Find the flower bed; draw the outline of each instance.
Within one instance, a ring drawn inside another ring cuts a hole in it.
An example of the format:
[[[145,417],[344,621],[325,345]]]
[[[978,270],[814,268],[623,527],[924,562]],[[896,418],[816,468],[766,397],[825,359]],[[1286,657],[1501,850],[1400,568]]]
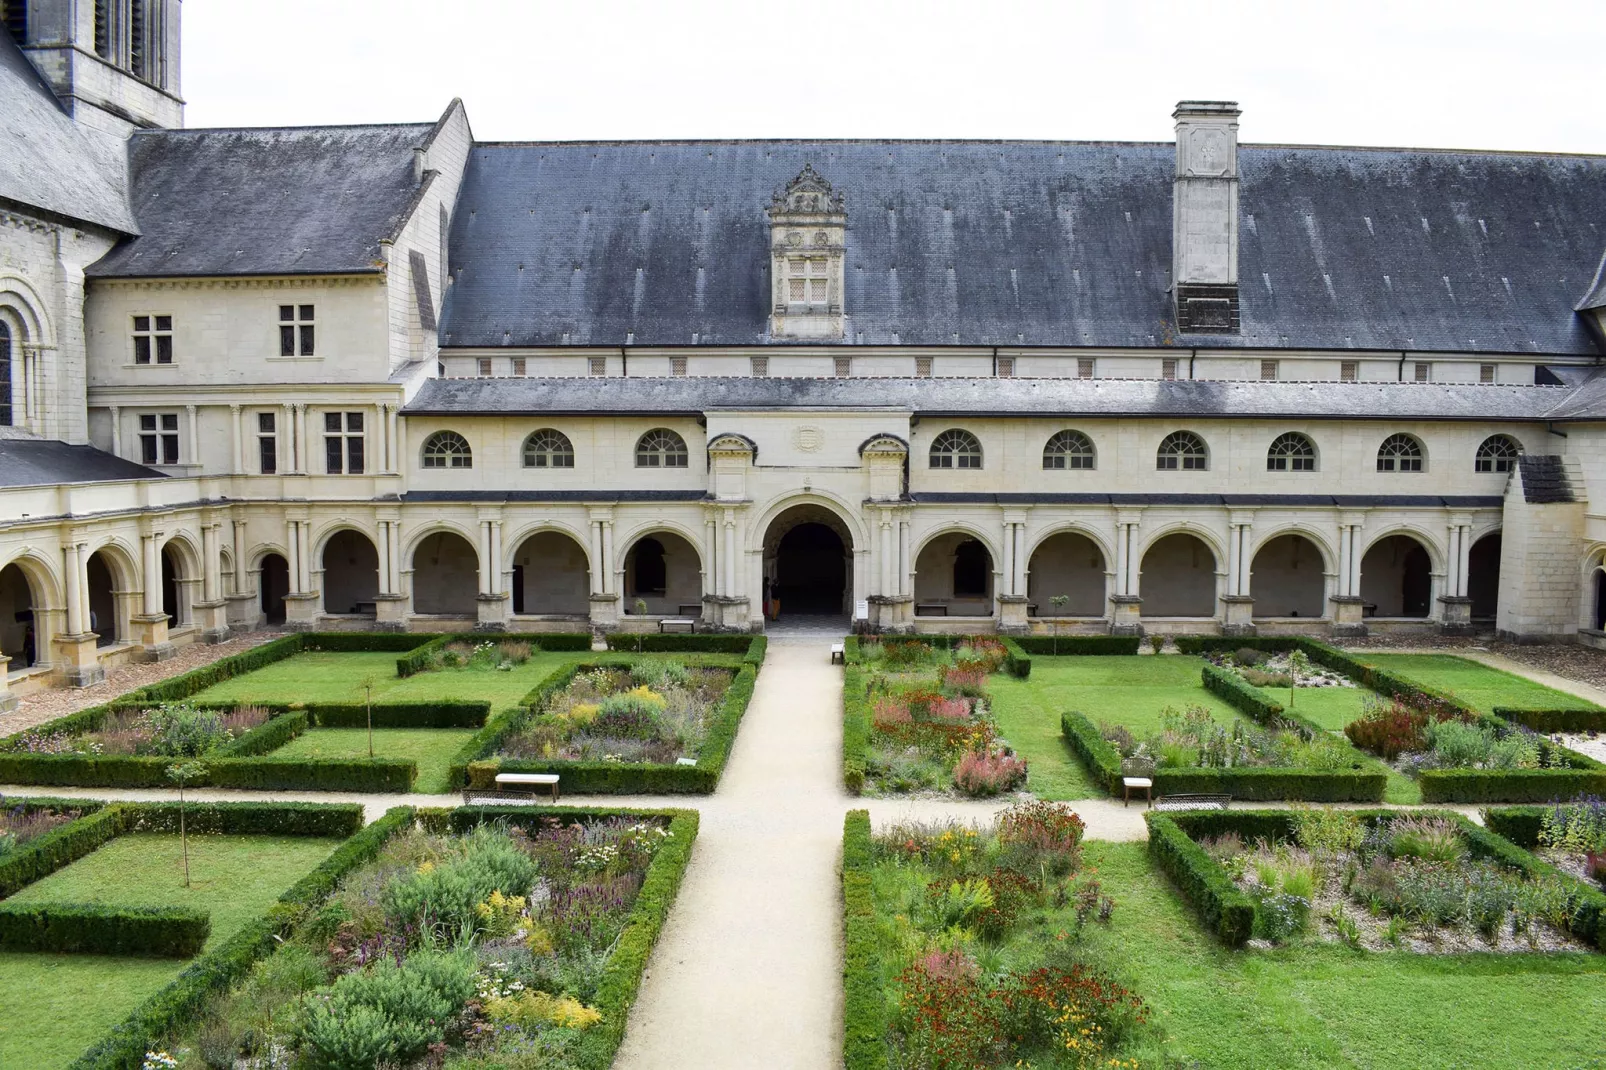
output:
[[[1024,787],[1028,767],[999,736],[987,704],[987,678],[1011,665],[1012,655],[1002,642],[976,637],[951,646],[893,638],[878,640],[852,639],[854,650],[845,685],[844,747],[857,746],[863,770],[854,789],[876,794],[953,791],[973,797],[993,796]]]
[[[845,828],[843,878],[846,925],[845,1064],[849,1070],[883,1070],[886,1066],[987,1068],[1024,1066],[1117,1067],[1134,1065],[1120,1058],[1122,1050],[1147,1027],[1148,1010],[1142,999],[1108,974],[1083,962],[1078,944],[1086,927],[1107,924],[1118,907],[1081,863],[1082,821],[1062,803],[1030,802],[1006,810],[992,829],[901,825],[872,837],[865,812],[849,813]]]
[[[613,814],[586,811],[494,809],[421,812],[419,826],[409,820],[293,929],[275,953],[164,1040],[161,1051],[182,1069],[224,1066],[546,1066],[598,1070],[611,1065],[646,958],[676,890],[696,831],[696,815],[676,812]]]
[[[1419,812],[1308,810],[1304,811],[1236,811],[1211,814],[1149,815],[1151,851],[1210,926],[1230,945],[1336,941],[1358,948],[1439,953],[1473,951],[1519,952],[1591,949],[1600,946],[1600,893],[1457,815]]]
[[[27,754],[67,754],[79,756],[124,755],[171,757],[195,757],[226,746],[269,721],[270,711],[264,707],[247,705],[226,710],[200,709],[181,703],[157,705],[149,708],[123,707],[110,709],[95,723],[70,718],[68,724],[53,722],[0,742],[0,752]]]

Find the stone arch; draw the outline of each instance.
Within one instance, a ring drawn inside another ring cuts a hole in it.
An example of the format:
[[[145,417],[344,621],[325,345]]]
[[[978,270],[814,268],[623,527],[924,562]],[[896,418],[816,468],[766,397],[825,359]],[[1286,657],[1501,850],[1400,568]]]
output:
[[[1584,556],[1581,580],[1583,589],[1580,601],[1580,611],[1579,628],[1594,631],[1606,631],[1606,546],[1596,544]]]
[[[701,615],[704,574],[702,552],[694,539],[675,524],[644,525],[632,533],[622,560],[624,567],[623,593],[626,613],[635,614],[644,608],[646,615],[657,616]]]
[[[1174,528],[1150,539],[1139,556],[1139,594],[1142,598],[1141,615],[1147,617],[1214,617],[1216,613],[1219,553],[1201,531],[1188,528]]]
[[[585,541],[567,526],[547,523],[528,526],[507,542],[513,547],[508,563],[510,574],[511,611],[517,615],[555,616],[585,618],[589,613],[589,598],[594,586],[592,582],[593,566]]]
[[[1502,529],[1496,528],[1480,534],[1470,545],[1467,561],[1467,594],[1471,601],[1470,612],[1472,620],[1490,622],[1497,620],[1501,579]]]
[[[0,274],[0,310],[8,312],[22,332],[22,337],[14,340],[19,343],[49,347],[56,345],[55,333],[48,314],[48,306],[31,284],[21,277],[13,274]]]
[[[59,579],[50,563],[30,549],[0,565],[0,652],[11,659],[5,670],[13,672],[51,664],[53,660],[51,648],[59,625],[57,620],[62,603]]]
[[[374,615],[380,586],[378,549],[367,533],[352,525],[342,524],[324,533],[315,559],[319,562],[324,613],[336,614]]]
[[[1417,532],[1406,529],[1381,534],[1369,543],[1361,557],[1359,593],[1367,612],[1374,617],[1424,619],[1431,614],[1436,563],[1431,541]]]
[[[1100,617],[1105,616],[1111,556],[1096,534],[1078,526],[1059,527],[1039,539],[1028,553],[1027,594],[1032,615],[1038,617]],[[1056,596],[1065,596],[1069,599],[1063,608],[1055,606],[1051,600]]]
[[[142,591],[136,553],[114,538],[89,551],[85,564],[89,598],[90,630],[98,634],[97,647],[133,641],[131,619]]]
[[[406,559],[410,564],[413,611],[418,614],[469,617],[478,615],[477,597],[479,593],[479,557],[473,540],[451,526],[437,525],[414,537]]]
[[[1325,549],[1308,532],[1295,528],[1286,528],[1261,540],[1251,556],[1249,595],[1254,600],[1253,611],[1256,618],[1304,618],[1319,619],[1326,616],[1328,558]]]
[[[994,615],[995,584],[998,555],[987,539],[967,525],[951,525],[924,538],[914,556],[914,593],[917,616],[923,607],[943,607],[948,615],[959,616],[990,617]]]
[[[193,604],[197,600],[195,595],[203,580],[202,559],[193,541],[188,534],[181,532],[168,537],[163,543],[159,555],[161,594],[161,610],[168,618],[170,630],[194,624]]]
[[[778,510],[772,509],[762,531],[764,615],[772,618],[781,613],[840,615],[850,612],[855,585],[854,562],[855,539],[852,523],[834,508],[813,502],[794,500]]]
[[[290,590],[289,564],[285,554],[275,549],[270,549],[260,555],[256,564],[258,604],[265,622],[271,626],[283,624],[286,618],[285,599]]]
[[[869,529],[865,527],[861,513],[855,505],[836,493],[817,487],[801,493],[789,494],[770,503],[749,528],[747,550],[756,552],[764,547],[765,537],[771,525],[781,514],[799,506],[810,505],[832,512],[847,530],[849,550],[864,551],[869,548],[870,538]]]

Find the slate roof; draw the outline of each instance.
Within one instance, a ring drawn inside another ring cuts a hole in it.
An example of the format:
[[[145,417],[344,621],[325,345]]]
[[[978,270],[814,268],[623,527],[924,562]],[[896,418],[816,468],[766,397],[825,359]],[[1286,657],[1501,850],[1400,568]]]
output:
[[[129,140],[130,198],[143,234],[121,244],[86,272],[92,277],[158,277],[379,272],[381,239],[390,238],[404,221],[421,189],[414,177],[413,148],[422,145],[436,124],[246,129],[153,130],[135,133]]]
[[[928,415],[1036,415],[1329,418],[1514,421],[1547,419],[1574,394],[1567,387],[1342,382],[1287,382],[1132,379],[961,378],[575,377],[489,379],[429,379],[403,411],[409,415],[693,414],[719,410],[806,409],[890,409]],[[1602,379],[1602,398],[1582,413],[1606,418],[1606,381]]]
[[[126,198],[126,167],[121,140],[77,125],[8,33],[0,31],[0,144],[0,199],[128,234],[138,230]]]
[[[441,338],[449,346],[768,344],[768,206],[771,194],[811,162],[846,197],[848,341],[865,344],[1131,347],[1156,345],[1589,354],[1597,352],[1573,308],[1590,289],[1606,240],[1606,157],[1252,145],[1241,148],[1241,335],[1176,337],[1170,285],[1174,144],[882,141],[743,141],[739,142],[480,144],[472,152],[452,227],[453,286],[443,311]]]
[[[0,437],[0,487],[18,487],[76,483],[94,483],[126,480],[167,478],[163,473],[86,445],[74,445],[47,439]]]

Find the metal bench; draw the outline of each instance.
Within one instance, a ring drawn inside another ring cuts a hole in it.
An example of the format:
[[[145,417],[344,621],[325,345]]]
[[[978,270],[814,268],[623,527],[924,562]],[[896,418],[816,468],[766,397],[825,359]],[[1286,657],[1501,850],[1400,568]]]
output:
[[[833,643],[830,649],[830,662],[833,663],[843,662],[845,664],[845,643]]]
[[[559,774],[545,773],[498,773],[495,777],[495,787],[490,789],[466,788],[463,794],[464,804],[469,805],[476,799],[482,800],[489,799],[498,801],[511,799],[520,800],[534,799],[537,794],[536,788],[549,788],[552,803],[558,802],[560,797]]]
[[[659,632],[666,633],[677,629],[695,633],[696,619],[687,617],[676,617],[659,619]]]
[[[1162,796],[1153,801],[1153,808],[1160,811],[1197,809],[1218,810],[1225,810],[1229,808],[1232,797],[1226,794],[1185,793]]]

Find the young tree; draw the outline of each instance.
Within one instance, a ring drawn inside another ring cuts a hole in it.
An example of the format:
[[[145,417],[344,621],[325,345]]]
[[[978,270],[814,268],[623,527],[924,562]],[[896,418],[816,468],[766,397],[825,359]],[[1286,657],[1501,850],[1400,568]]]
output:
[[[370,674],[363,679],[359,685],[365,693],[367,721],[368,755],[370,759],[374,758],[372,708],[372,692],[376,684],[375,676]]]
[[[1307,656],[1302,650],[1295,650],[1289,655],[1290,688],[1289,707],[1293,707],[1295,703],[1295,690],[1298,686],[1301,675],[1308,675],[1310,664]]]
[[[1050,601],[1055,611],[1053,623],[1054,647],[1054,654],[1058,655],[1058,640],[1062,613],[1069,601],[1069,596],[1065,594],[1051,596]]]
[[[187,848],[187,806],[184,790],[187,783],[199,779],[205,775],[207,769],[203,763],[196,761],[186,761],[172,764],[166,768],[167,778],[177,784],[179,790],[181,846],[184,870],[184,885],[187,889],[191,886],[190,871]]]

